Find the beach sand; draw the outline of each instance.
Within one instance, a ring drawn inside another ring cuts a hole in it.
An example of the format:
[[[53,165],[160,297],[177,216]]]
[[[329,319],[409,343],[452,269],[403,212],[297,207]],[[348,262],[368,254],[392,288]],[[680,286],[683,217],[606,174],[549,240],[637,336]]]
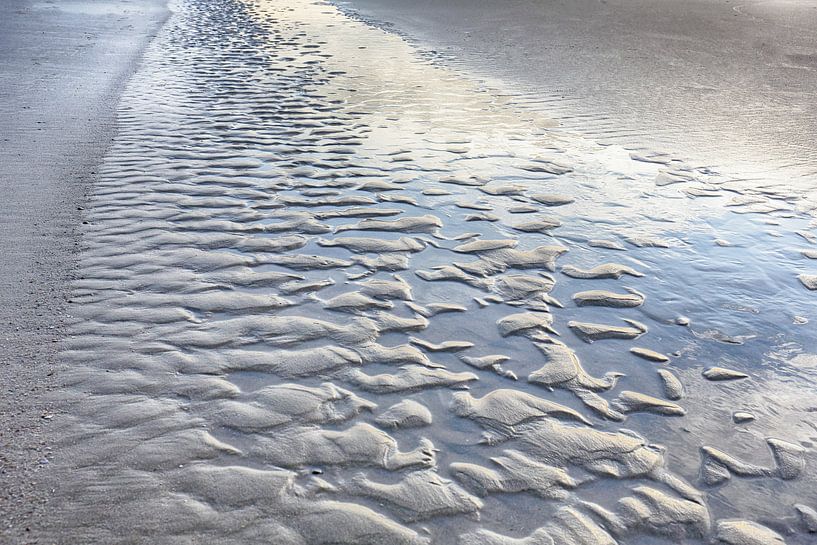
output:
[[[45,460],[51,456],[50,419],[56,406],[44,396],[58,385],[55,356],[66,319],[66,294],[75,264],[87,195],[96,177],[97,167],[115,133],[115,110],[121,90],[135,68],[140,53],[167,14],[160,1],[119,2],[98,0],[58,2],[11,0],[0,4],[0,179],[2,202],[0,249],[0,435],[0,538],[4,543],[29,542],[27,528],[39,527],[49,490],[43,482]]]
[[[810,543],[817,514],[813,386],[817,373],[812,251],[817,239],[813,202],[794,191],[757,186],[671,156],[648,155],[558,128],[557,116],[497,77],[490,85],[459,63],[327,3],[292,0],[173,0],[172,13],[145,51],[116,104],[116,130],[95,168],[79,234],[55,389],[46,398],[60,409],[47,422],[51,454],[40,478],[54,489],[32,539],[60,543],[488,544]]]
[[[813,96],[817,83],[817,2],[784,0],[763,1],[695,0],[680,2],[668,0],[575,0],[571,2],[547,0],[459,0],[447,1],[353,0],[337,2],[368,20],[399,33],[485,77],[513,81],[525,94],[518,100],[539,105],[556,115],[563,125],[599,140],[642,150],[666,152],[720,172],[768,183],[776,181],[810,190],[817,170],[817,154],[811,138],[817,130],[817,107]]]

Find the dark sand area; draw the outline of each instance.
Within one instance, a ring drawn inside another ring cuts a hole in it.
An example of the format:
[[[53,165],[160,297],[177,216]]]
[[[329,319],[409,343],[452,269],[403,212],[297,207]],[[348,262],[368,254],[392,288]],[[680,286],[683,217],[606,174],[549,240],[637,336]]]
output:
[[[27,528],[38,524],[47,494],[43,469],[50,454],[50,412],[55,409],[43,397],[60,381],[55,370],[55,355],[65,317],[66,287],[75,261],[86,193],[96,177],[95,170],[115,131],[114,112],[122,87],[136,67],[140,53],[167,14],[161,0],[116,1],[112,0],[58,1],[6,0],[0,4],[0,194],[3,200],[0,215],[0,391],[0,543],[26,542]]]
[[[389,27],[463,63],[469,71],[515,83],[527,101],[543,106],[565,125],[591,137],[636,148],[650,148],[674,154],[730,175],[787,180],[805,186],[817,171],[817,155],[812,141],[817,128],[817,2],[809,0],[738,1],[730,0],[569,0],[445,1],[355,0],[339,4],[359,11],[365,18],[393,25]]]

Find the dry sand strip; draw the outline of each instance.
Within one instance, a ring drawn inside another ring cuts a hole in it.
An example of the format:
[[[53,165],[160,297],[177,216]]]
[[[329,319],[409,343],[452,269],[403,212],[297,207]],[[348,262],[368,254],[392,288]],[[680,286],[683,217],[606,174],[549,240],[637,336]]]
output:
[[[137,66],[142,51],[168,15],[162,0],[90,0],[71,2],[37,2],[30,0],[10,0],[0,3],[0,200],[0,413],[0,541],[4,543],[27,543],[49,496],[40,469],[48,464],[50,415],[55,409],[42,397],[60,381],[53,361],[64,322],[67,283],[72,273],[88,188],[95,182],[97,166],[115,132],[115,110],[123,85]]]

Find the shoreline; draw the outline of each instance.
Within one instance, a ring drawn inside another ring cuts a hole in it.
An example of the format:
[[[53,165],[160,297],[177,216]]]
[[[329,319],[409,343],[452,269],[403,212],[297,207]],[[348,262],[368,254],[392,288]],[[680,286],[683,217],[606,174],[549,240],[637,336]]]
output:
[[[48,395],[61,384],[57,356],[67,317],[68,288],[76,267],[85,203],[97,176],[97,168],[116,132],[116,108],[123,88],[138,66],[143,51],[170,13],[163,0],[117,3],[92,0],[59,5],[26,0],[4,3],[0,10],[0,58],[3,64],[2,87],[6,108],[0,109],[4,130],[0,153],[0,182],[5,195],[0,270],[0,406],[0,511],[0,535],[5,543],[33,543],[50,495],[48,468],[56,431],[49,424],[60,409]]]

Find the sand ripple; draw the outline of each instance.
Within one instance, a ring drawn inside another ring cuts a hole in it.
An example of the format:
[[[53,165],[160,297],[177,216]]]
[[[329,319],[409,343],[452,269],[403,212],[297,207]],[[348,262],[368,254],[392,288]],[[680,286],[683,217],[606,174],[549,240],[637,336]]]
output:
[[[722,488],[718,502],[710,502],[709,488],[742,478],[808,492],[811,451],[803,438],[765,439],[771,454],[753,463],[706,444],[734,427],[731,417],[746,372],[714,366],[734,364],[710,333],[677,326],[678,299],[697,300],[679,270],[725,275],[680,228],[679,187],[697,184],[706,176],[620,156],[578,138],[550,133],[545,118],[515,110],[508,102],[422,56],[405,43],[323,4],[287,0],[179,0],[124,96],[119,115],[120,130],[103,164],[91,208],[72,300],[76,323],[63,354],[69,367],[65,396],[70,403],[58,504],[65,534],[80,542],[342,544],[598,544],[672,542],[779,543],[780,532],[797,540],[815,523],[812,508],[757,507],[742,501],[737,489]],[[768,214],[788,205],[767,196],[734,201],[735,212]],[[817,505],[813,490],[797,497],[802,504]],[[815,290],[813,275],[801,274],[802,285]]]

